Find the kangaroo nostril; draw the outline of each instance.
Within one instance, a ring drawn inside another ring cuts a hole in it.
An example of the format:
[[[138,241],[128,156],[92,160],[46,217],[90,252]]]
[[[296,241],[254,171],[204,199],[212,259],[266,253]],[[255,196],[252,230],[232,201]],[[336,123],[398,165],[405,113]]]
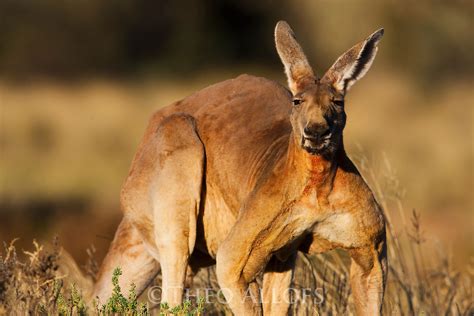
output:
[[[326,130],[322,132],[321,137],[324,138],[325,138],[331,135],[331,132],[329,128],[326,129]]]

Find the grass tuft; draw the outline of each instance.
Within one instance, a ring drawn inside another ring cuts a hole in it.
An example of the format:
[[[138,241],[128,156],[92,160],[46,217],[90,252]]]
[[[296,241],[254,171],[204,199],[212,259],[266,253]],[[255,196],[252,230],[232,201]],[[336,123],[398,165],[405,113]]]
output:
[[[128,315],[134,315],[139,316],[144,315],[148,315],[148,309],[146,303],[138,303],[138,298],[136,292],[136,287],[133,283],[130,285],[129,294],[128,298],[123,295],[120,288],[119,283],[119,278],[122,274],[121,268],[116,268],[113,272],[112,280],[113,288],[111,297],[107,301],[106,303],[99,307],[97,303],[96,310],[97,315],[109,315],[113,314]]]

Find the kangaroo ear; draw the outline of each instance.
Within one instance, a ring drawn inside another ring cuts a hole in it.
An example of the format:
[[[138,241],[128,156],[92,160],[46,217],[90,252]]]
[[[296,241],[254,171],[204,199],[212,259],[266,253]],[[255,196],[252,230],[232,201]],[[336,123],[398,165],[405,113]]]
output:
[[[370,68],[378,50],[377,45],[385,31],[381,28],[368,37],[366,40],[357,44],[340,56],[326,73],[321,80],[322,81],[331,83],[337,90],[344,94],[345,94],[354,83],[365,75]]]
[[[275,38],[276,48],[281,60],[284,65],[286,76],[287,74],[288,84],[290,89],[294,95],[303,89],[305,85],[312,83],[316,80],[312,69],[308,62],[306,57],[301,47],[296,40],[293,31],[286,21],[279,21],[276,26],[275,31]]]

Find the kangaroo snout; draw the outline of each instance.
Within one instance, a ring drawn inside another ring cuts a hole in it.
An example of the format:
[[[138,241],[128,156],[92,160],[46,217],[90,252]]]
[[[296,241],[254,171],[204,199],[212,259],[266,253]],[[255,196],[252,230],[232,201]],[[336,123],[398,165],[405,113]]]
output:
[[[332,135],[331,130],[329,126],[325,124],[314,124],[312,125],[307,125],[303,130],[303,134],[301,144],[304,149],[311,154],[316,154],[324,152],[328,148],[330,144]]]
[[[312,124],[306,126],[303,131],[304,131],[304,137],[310,139],[318,141],[322,141],[330,137],[331,136],[331,132],[330,127],[324,124]]]

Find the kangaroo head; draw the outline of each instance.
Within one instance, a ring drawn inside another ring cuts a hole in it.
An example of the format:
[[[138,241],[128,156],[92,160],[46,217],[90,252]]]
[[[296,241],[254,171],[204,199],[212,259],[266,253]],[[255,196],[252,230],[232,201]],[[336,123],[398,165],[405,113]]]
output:
[[[346,115],[344,109],[344,98],[347,92],[354,83],[365,75],[374,60],[377,50],[377,45],[383,34],[383,29],[379,29],[363,41],[354,46],[339,57],[322,78],[316,77],[301,47],[296,40],[293,31],[286,22],[281,21],[276,24],[275,33],[276,48],[284,66],[288,81],[289,87],[293,95],[293,108],[291,116],[291,122],[295,139],[300,144],[302,149],[313,155],[320,155],[331,158],[340,146],[342,141],[342,134],[346,121]]]

